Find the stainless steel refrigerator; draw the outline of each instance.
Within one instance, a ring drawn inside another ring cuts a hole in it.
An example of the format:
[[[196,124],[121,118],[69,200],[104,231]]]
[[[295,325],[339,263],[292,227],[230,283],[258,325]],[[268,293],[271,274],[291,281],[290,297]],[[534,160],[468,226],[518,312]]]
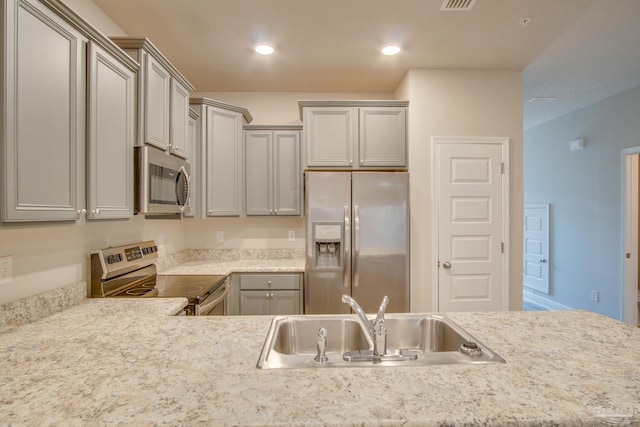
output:
[[[367,313],[376,312],[384,296],[390,297],[387,312],[409,312],[409,213],[408,174],[403,172],[305,172],[306,253],[305,297],[305,314],[332,313],[350,313],[350,307],[340,301],[343,294],[351,295]]]

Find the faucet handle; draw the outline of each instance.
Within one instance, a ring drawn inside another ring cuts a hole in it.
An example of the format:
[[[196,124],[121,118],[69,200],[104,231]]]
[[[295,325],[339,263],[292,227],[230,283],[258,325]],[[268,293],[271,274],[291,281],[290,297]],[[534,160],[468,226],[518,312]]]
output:
[[[324,362],[328,361],[328,357],[326,355],[326,340],[328,332],[325,327],[321,327],[318,331],[317,340],[317,355],[313,358],[317,362]]]
[[[384,315],[389,301],[388,296],[384,296],[378,310],[375,322],[377,324],[384,323]]]

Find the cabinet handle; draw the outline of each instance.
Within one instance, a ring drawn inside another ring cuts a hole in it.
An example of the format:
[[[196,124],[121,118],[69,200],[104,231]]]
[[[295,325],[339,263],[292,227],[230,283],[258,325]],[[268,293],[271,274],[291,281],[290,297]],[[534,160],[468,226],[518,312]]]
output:
[[[268,293],[266,293],[265,298],[269,299],[270,298],[270,294]]]
[[[86,209],[79,209],[81,210],[77,210],[77,214],[78,218],[82,217],[82,216],[86,215]]]
[[[271,293],[270,296],[271,299],[275,298],[274,297],[274,293]]]
[[[267,283],[270,288],[272,285],[272,281],[268,281]]]
[[[96,210],[92,210],[92,214],[96,216],[99,216],[100,214],[100,210],[98,209],[94,209]]]

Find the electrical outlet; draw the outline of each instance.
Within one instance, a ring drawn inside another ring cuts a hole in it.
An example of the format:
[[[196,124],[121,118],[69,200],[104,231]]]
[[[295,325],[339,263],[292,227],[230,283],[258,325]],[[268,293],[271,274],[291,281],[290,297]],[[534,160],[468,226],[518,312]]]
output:
[[[0,285],[12,283],[12,256],[4,256],[0,258]]]
[[[600,295],[599,297],[599,292],[595,290],[592,290],[591,293],[591,301],[595,302],[599,302],[599,301]]]
[[[216,238],[217,242],[221,243],[224,242],[224,231],[216,231]]]
[[[288,241],[295,241],[295,230],[289,230],[288,233]]]

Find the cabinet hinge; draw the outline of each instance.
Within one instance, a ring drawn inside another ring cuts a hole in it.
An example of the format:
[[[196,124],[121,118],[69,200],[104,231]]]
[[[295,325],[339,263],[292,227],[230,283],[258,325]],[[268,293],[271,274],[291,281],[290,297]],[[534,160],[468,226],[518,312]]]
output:
[[[501,162],[501,174],[504,174],[505,165],[504,162]]]

